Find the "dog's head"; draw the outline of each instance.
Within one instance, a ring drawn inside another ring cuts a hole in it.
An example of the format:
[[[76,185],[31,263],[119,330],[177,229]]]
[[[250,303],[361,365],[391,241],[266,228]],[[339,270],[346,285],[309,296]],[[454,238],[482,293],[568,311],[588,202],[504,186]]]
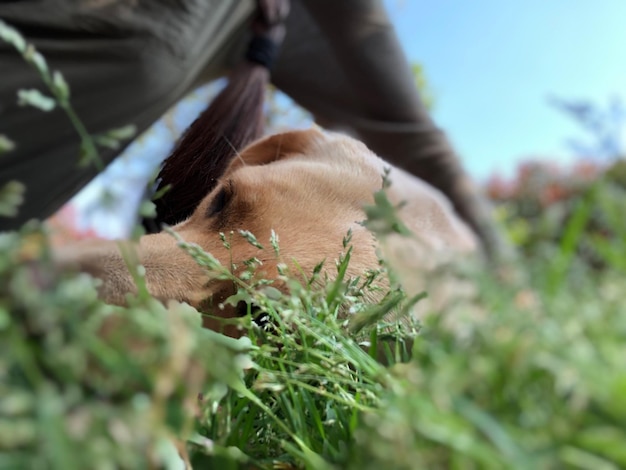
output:
[[[310,276],[315,266],[324,260],[328,274],[332,276],[335,261],[345,249],[342,240],[351,230],[353,250],[348,275],[362,275],[366,270],[378,267],[375,237],[361,224],[365,218],[363,207],[373,203],[373,194],[381,188],[385,163],[359,142],[348,137],[312,129],[279,134],[259,140],[239,153],[217,179],[217,183],[200,203],[190,217],[172,228],[185,240],[198,245],[236,273],[245,268],[244,261],[255,257],[262,262],[255,273],[265,278],[276,278],[278,263],[286,265],[292,275]],[[201,308],[207,300],[219,303],[234,292],[232,284],[212,281],[190,256],[180,250],[169,233],[142,236],[138,249],[141,263],[145,266],[148,289],[158,298],[186,301]],[[410,200],[401,211],[407,225],[432,249],[471,250],[475,245],[473,236],[454,215],[443,197],[427,185],[399,170],[393,170],[390,176],[392,183],[389,193],[391,201]],[[104,281],[100,292],[108,302],[122,303],[127,292],[133,290],[132,282],[119,272],[125,270],[117,254],[99,245],[83,250],[74,250],[64,255]],[[264,248],[255,247],[239,233],[240,229],[251,232]],[[280,251],[278,257],[269,242],[272,231],[278,236]],[[226,316],[237,315],[236,308],[222,312]],[[225,246],[223,236],[230,246]]]

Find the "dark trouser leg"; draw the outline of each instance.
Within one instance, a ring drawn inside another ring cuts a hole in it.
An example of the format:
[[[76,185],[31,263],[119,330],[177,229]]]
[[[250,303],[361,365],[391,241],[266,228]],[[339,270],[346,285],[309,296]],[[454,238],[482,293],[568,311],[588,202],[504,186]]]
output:
[[[63,72],[73,91],[72,103],[92,134],[132,122],[141,133],[202,78],[215,77],[224,61],[245,37],[245,21],[255,8],[252,1],[185,0],[184,5],[163,0],[142,3],[106,2],[103,8],[84,7],[81,0],[48,0],[44,2],[25,0],[0,6],[0,17],[22,30],[48,58],[52,67]],[[449,197],[457,211],[479,235],[488,251],[496,254],[504,245],[477,191],[473,188],[443,134],[434,125],[418,97],[408,65],[379,0],[294,0],[283,51],[274,71],[275,83],[326,125],[351,131],[384,158],[434,185]],[[15,105],[15,93],[18,88],[42,88],[39,77],[7,46],[0,43],[0,131],[16,141],[18,148],[0,161],[0,184],[16,178],[27,185],[26,202],[15,219],[0,218],[0,230],[15,228],[31,217],[48,217],[96,174],[95,167],[76,169],[79,141],[67,119],[58,110],[48,114]],[[100,155],[107,164],[119,151],[103,150]]]
[[[304,0],[293,4],[294,11],[288,22],[286,40],[273,76],[276,85],[313,113],[322,124],[351,132],[359,137],[374,151],[392,163],[427,181],[447,195],[458,213],[479,236],[487,253],[496,257],[508,251],[507,245],[492,219],[488,204],[471,183],[444,134],[435,126],[419,98],[411,71],[381,2],[377,0]]]
[[[23,0],[0,5],[0,18],[24,33],[48,60],[51,68],[60,70],[70,85],[73,105],[90,133],[97,134],[132,122],[140,133],[153,123],[193,85],[199,74],[207,72],[207,64],[211,64],[214,77],[219,70],[232,37],[241,37],[254,6],[253,1],[225,2],[218,0],[185,0],[184,4],[162,0],[143,2],[100,2],[105,7],[89,7],[82,0],[48,0],[44,2]],[[8,45],[0,42],[0,134],[5,134],[17,144],[16,150],[0,158],[0,186],[11,180],[21,180],[26,186],[26,200],[16,218],[0,218],[0,230],[14,229],[30,218],[44,218],[50,215],[98,173],[95,167],[78,168],[79,138],[66,116],[59,109],[49,113],[17,105],[16,91],[20,88],[44,88],[40,78]],[[108,164],[120,151],[101,149],[101,158]]]

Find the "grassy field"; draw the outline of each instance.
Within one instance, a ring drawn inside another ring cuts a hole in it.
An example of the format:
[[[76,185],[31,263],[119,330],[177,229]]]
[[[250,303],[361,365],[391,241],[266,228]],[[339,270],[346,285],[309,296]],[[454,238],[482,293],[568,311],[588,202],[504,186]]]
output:
[[[358,279],[344,279],[341,274],[349,260],[350,241],[346,239],[345,257],[337,263],[338,279],[318,289],[291,280],[291,295],[281,295],[267,282],[248,283],[236,278],[240,290],[233,301],[244,300],[268,317],[264,329],[247,318],[238,320],[248,335],[237,341],[200,328],[200,314],[185,304],[163,306],[142,292],[125,308],[110,307],[97,300],[93,281],[85,276],[60,276],[47,263],[46,235],[39,226],[27,226],[19,233],[0,235],[0,468],[175,468],[180,463],[172,440],[187,440],[192,462],[199,468],[620,468],[626,467],[625,438],[626,353],[623,279],[626,232],[616,232],[610,241],[602,240],[606,264],[599,270],[572,249],[593,236],[581,229],[581,220],[591,203],[596,211],[603,195],[600,187],[581,199],[559,244],[544,244],[535,256],[498,275],[477,268],[468,274],[478,290],[475,299],[429,316],[420,324],[381,321],[388,311],[405,316],[416,299],[408,299],[396,284],[379,305],[368,305],[362,298],[373,278],[387,273],[369,273]],[[231,271],[194,247],[183,244],[213,275],[229,278]],[[341,310],[351,312],[347,320],[338,315]]]

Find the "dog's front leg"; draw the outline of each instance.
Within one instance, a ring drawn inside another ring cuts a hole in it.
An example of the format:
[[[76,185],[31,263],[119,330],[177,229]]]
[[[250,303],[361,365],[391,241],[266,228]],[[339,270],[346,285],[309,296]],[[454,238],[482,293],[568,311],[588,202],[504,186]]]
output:
[[[100,297],[107,303],[124,305],[127,293],[137,293],[137,287],[129,269],[140,264],[145,267],[145,282],[149,292],[156,298],[163,300],[173,299],[197,305],[210,294],[206,291],[207,275],[190,256],[178,248],[174,239],[168,233],[143,236],[138,244],[128,241],[110,241],[102,240],[82,242],[58,249],[54,253],[55,263],[62,269],[69,270],[73,269],[85,272],[102,281],[98,289]]]
[[[55,265],[63,271],[75,270],[87,273],[96,278],[101,280],[98,290],[99,296],[107,303],[121,305],[125,304],[125,297],[127,293],[137,293],[137,288],[122,254],[120,248],[130,253],[134,247],[128,242],[121,242],[101,240],[81,242],[54,249],[53,256]]]

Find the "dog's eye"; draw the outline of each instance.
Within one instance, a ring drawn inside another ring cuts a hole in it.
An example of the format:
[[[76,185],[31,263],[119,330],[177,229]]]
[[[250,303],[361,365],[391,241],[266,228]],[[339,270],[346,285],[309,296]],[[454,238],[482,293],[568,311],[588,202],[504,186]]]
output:
[[[228,202],[230,198],[230,194],[226,188],[222,187],[212,200],[207,210],[207,217],[212,217],[218,214],[224,209]]]

